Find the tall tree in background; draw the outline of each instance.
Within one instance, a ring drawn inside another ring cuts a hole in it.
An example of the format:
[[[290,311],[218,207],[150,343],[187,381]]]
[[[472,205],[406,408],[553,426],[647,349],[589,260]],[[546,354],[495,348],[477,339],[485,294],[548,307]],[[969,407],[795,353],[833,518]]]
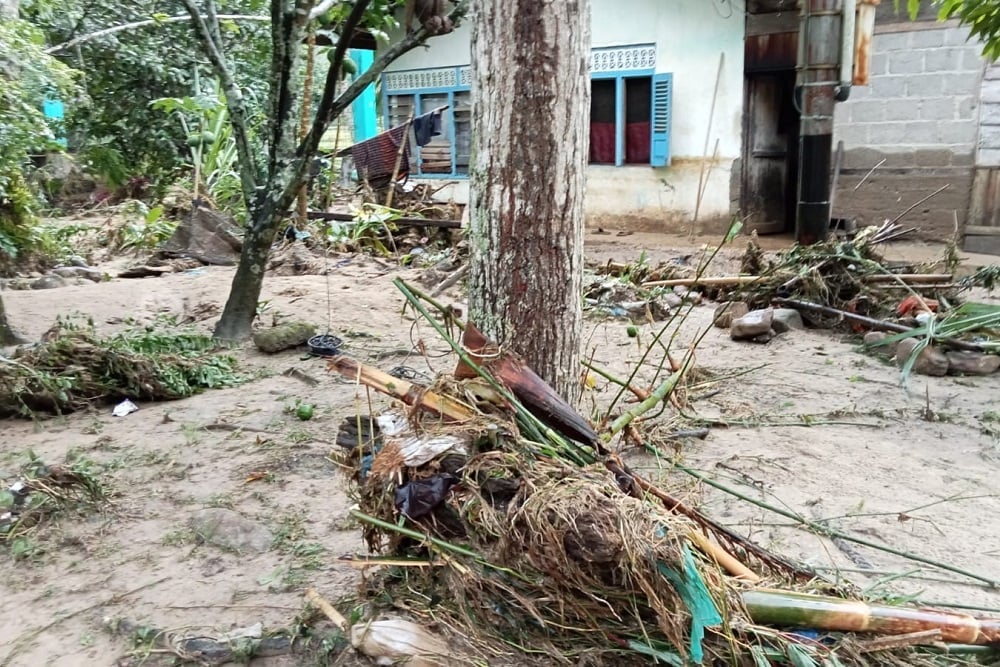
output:
[[[215,329],[216,338],[239,339],[249,336],[264,278],[268,256],[277,231],[307,176],[307,169],[327,128],[390,63],[422,43],[430,34],[427,21],[380,52],[371,67],[353,79],[348,87],[337,94],[349,41],[357,29],[373,25],[383,26],[399,3],[394,0],[356,0],[352,2],[329,0],[270,0],[272,41],[267,136],[262,139],[267,153],[261,158],[254,149],[242,91],[229,59],[214,0],[206,0],[204,12],[196,0],[183,0],[205,51],[222,85],[237,146],[241,180],[248,213],[242,254],[221,319]],[[334,22],[341,39],[336,44],[322,94],[304,139],[298,140],[301,108],[303,45],[310,21],[332,13],[340,18]],[[448,16],[455,25],[464,15],[468,0],[459,0]]]
[[[472,36],[473,102],[472,122],[473,160],[470,170],[471,259],[470,264],[470,318],[487,335],[501,344],[513,346],[531,367],[568,400],[575,401],[579,393],[584,192],[589,140],[590,79],[588,62],[590,46],[590,0],[546,2],[535,0],[476,0]]]

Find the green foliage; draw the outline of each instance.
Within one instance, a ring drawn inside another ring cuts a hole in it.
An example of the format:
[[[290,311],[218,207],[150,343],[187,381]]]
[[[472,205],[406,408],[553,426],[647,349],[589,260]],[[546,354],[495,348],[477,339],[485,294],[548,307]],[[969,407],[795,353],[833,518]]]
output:
[[[233,357],[220,353],[220,344],[210,337],[191,331],[165,331],[165,322],[135,328],[109,337],[97,336],[92,323],[81,325],[72,321],[60,321],[57,335],[28,352],[16,362],[0,363],[0,416],[33,416],[38,412],[60,413],[79,409],[95,401],[111,401],[127,398],[138,400],[158,400],[182,398],[196,394],[205,389],[235,386],[247,379],[237,372],[237,362]]]
[[[122,222],[110,228],[104,241],[109,248],[116,251],[139,250],[147,250],[155,248],[168,239],[174,232],[179,222],[164,217],[162,206],[150,208],[143,202],[138,200],[129,200],[119,206],[118,210],[122,218]]]
[[[911,19],[915,19],[922,5],[931,5],[938,9],[938,19],[942,21],[957,18],[962,24],[970,29],[971,36],[983,42],[983,55],[990,60],[996,60],[1000,55],[1000,0],[905,0]],[[900,0],[894,0],[896,9],[900,8]]]
[[[158,187],[167,188],[184,168],[186,137],[176,120],[149,106],[153,100],[190,94],[196,70],[209,71],[203,52],[189,23],[161,23],[102,36],[55,54],[59,59],[86,72],[83,96],[66,102],[66,123],[71,147],[84,156],[83,166],[113,186],[120,186],[139,176]],[[21,11],[44,32],[50,44],[56,45],[108,28],[161,16],[186,15],[183,3],[177,0],[137,0],[127,3],[95,3],[73,0],[56,5],[49,0],[24,0]],[[223,29],[227,43],[227,55],[245,76],[245,94],[251,106],[261,98],[266,85],[270,47],[268,23],[224,21]],[[229,0],[219,3],[219,13],[265,14],[266,3],[260,0]]]
[[[179,123],[185,134],[192,168],[197,167],[197,172],[203,181],[208,194],[217,206],[232,213],[237,220],[246,221],[246,208],[242,193],[236,144],[220,84],[216,80],[210,95],[197,90],[197,80],[196,76],[196,94],[192,96],[156,99],[151,104],[153,108],[167,113],[178,119]]]
[[[44,38],[41,32],[27,22],[16,19],[0,18],[0,263],[9,262],[31,247],[34,197],[28,187],[24,172],[28,168],[30,155],[55,148],[54,135],[41,110],[46,96],[53,93],[69,94],[73,89],[74,71],[44,53]]]

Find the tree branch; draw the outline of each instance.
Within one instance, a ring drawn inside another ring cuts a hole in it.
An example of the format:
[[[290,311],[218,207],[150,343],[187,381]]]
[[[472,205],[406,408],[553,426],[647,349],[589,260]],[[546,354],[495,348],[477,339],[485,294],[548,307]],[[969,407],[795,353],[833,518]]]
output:
[[[208,0],[208,9],[212,27],[205,22],[193,0],[183,0],[198,33],[215,72],[221,81],[228,109],[239,160],[240,176],[244,199],[248,209],[252,204],[255,196],[258,171],[254,154],[250,143],[244,98],[222,53],[221,36],[218,29],[218,16],[215,12],[214,0]]]
[[[189,14],[136,21],[111,27],[80,36],[54,46],[45,49],[44,53],[49,55],[61,52],[81,44],[106,36],[138,28],[171,23],[188,22],[196,20]],[[217,15],[217,19],[269,22],[271,17],[265,16],[235,14]]]
[[[309,19],[314,20],[320,17],[324,14],[336,4],[337,4],[338,0],[321,0],[323,1],[312,9],[309,14]]]
[[[273,103],[269,120],[271,124],[268,166],[268,190],[273,190],[274,180],[294,156],[298,133],[298,124],[295,117],[295,104],[300,92],[297,84],[299,73],[298,65],[301,55],[301,45],[305,37],[312,0],[293,0],[289,3],[282,0],[272,0],[272,25],[273,49],[271,75],[271,98]]]

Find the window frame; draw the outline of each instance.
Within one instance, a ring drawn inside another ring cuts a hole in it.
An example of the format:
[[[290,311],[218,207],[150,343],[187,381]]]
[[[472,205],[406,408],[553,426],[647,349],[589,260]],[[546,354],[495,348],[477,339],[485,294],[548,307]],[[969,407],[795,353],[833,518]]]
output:
[[[615,80],[615,161],[613,167],[652,167],[652,150],[650,162],[646,163],[625,163],[625,79],[632,78],[650,78],[651,96],[655,86],[656,68],[649,68],[645,69],[619,70],[610,71],[591,72],[591,81],[600,80]],[[655,112],[655,102],[651,98],[650,109],[650,122],[652,123]],[[597,163],[590,163],[588,158],[588,166],[613,166],[609,164]]]
[[[451,169],[449,173],[435,172],[425,173],[421,172],[421,147],[413,147],[415,168],[411,168],[410,176],[422,179],[445,179],[468,178],[468,173],[457,173],[457,156],[455,98],[456,93],[471,92],[471,83],[463,83],[463,79],[468,80],[467,76],[463,76],[463,70],[468,70],[470,66],[457,66],[440,68],[425,68],[406,70],[396,70],[383,74],[382,114],[385,129],[390,129],[389,100],[390,96],[413,96],[415,109],[413,115],[418,116],[424,113],[422,97],[434,95],[447,95],[448,110],[450,114],[447,133],[451,148]],[[445,70],[453,70],[455,85],[387,88],[385,75],[402,75]],[[469,101],[471,110],[471,95]]]

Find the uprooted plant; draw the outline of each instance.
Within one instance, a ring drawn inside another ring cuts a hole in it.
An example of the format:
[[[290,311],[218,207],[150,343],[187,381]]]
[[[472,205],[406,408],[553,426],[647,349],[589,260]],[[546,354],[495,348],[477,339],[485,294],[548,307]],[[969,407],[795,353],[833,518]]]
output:
[[[753,544],[640,476],[606,447],[609,437],[667,398],[691,365],[691,350],[648,399],[616,416],[599,434],[510,352],[496,347],[465,322],[460,343],[429,312],[410,285],[395,281],[406,298],[452,347],[459,359],[455,375],[423,388],[340,356],[330,361],[332,369],[408,404],[409,412],[356,417],[338,439],[354,471],[360,508],[353,516],[363,523],[369,547],[384,556],[379,598],[427,622],[456,629],[482,659],[545,654],[550,664],[685,664],[900,665],[965,664],[1000,639],[1000,622],[927,610],[864,603],[858,590],[834,584]]]
[[[108,500],[108,492],[98,478],[93,466],[85,460],[79,460],[67,465],[48,465],[31,451],[26,464],[22,466],[19,478],[0,493],[0,543],[7,545],[14,558],[28,557],[35,551],[30,535],[43,523],[66,509],[92,511]]]
[[[206,389],[233,386],[245,380],[237,371],[237,362],[231,355],[221,354],[219,342],[207,336],[189,331],[164,332],[161,327],[138,327],[107,337],[99,336],[91,323],[80,324],[70,320],[62,320],[46,341],[29,348],[15,360],[0,356],[0,416],[32,416],[38,413],[65,413],[80,409],[90,404],[127,398],[139,400],[163,400],[187,397]]]

